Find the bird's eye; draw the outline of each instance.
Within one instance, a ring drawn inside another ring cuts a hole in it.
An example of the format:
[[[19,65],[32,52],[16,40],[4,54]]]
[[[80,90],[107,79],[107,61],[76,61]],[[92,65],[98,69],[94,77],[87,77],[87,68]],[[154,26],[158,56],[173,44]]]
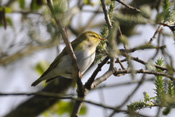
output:
[[[97,38],[96,35],[92,35],[92,37]]]

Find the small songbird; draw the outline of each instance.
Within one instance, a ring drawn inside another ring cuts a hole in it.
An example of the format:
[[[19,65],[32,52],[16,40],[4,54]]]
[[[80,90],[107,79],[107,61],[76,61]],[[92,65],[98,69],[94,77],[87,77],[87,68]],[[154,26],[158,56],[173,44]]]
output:
[[[77,63],[81,74],[83,74],[90,66],[93,62],[95,58],[95,52],[97,47],[101,40],[104,40],[100,35],[92,31],[87,31],[78,36],[75,40],[71,42],[72,46],[73,49],[77,59]],[[59,77],[59,76],[62,77],[71,79],[72,78],[73,68],[71,59],[69,55],[67,54],[66,49],[65,47],[62,52],[59,54],[46,71],[42,74],[40,78],[33,82],[31,86],[35,86],[44,80],[49,81],[52,79]]]

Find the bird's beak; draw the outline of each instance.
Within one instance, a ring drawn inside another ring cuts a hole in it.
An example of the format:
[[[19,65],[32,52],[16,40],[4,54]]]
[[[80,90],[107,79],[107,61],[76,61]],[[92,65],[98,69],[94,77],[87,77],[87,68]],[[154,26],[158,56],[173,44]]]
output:
[[[108,39],[104,38],[100,38],[100,40],[102,40],[106,41]]]

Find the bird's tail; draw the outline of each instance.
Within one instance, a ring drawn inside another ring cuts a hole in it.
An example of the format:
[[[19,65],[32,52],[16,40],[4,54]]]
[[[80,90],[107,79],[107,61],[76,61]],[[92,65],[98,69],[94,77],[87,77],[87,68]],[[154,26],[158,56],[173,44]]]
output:
[[[35,86],[39,84],[42,80],[40,78],[38,79],[31,84],[31,86]]]
[[[48,82],[58,77],[59,76],[52,77],[50,78],[45,75],[42,75],[42,76],[32,83],[31,86],[36,86],[37,85],[44,80],[46,80],[46,82]]]
[[[41,75],[38,79],[31,84],[31,86],[35,86],[39,84],[41,82],[48,79],[50,76],[49,75],[51,74],[45,74],[48,72],[45,72],[45,73]]]

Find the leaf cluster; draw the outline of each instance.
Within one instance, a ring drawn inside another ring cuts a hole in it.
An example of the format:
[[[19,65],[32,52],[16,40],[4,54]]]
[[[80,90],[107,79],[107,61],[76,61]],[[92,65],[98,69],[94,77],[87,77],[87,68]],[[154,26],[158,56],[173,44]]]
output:
[[[63,116],[64,115],[71,116],[71,114],[73,110],[72,109],[74,108],[72,108],[74,104],[74,102],[72,101],[60,101],[58,102],[53,106],[47,110],[43,113],[44,117],[48,117],[54,115]],[[86,114],[88,110],[86,105],[84,104],[83,104],[79,113],[81,115],[86,115]]]
[[[154,97],[150,97],[148,93],[144,92],[144,99],[143,101],[139,101],[135,102],[132,103],[127,106],[129,111],[135,111],[145,108],[149,107],[149,108],[153,107],[158,106],[161,108],[163,108],[162,114],[164,115],[168,115],[172,109],[175,104],[175,87],[172,80],[168,80],[163,78],[163,77],[159,75],[155,77],[155,88],[156,86],[155,90],[154,88],[156,96]],[[163,58],[162,60],[161,58],[156,61],[156,65],[163,66]],[[163,72],[162,70],[157,68],[156,70],[159,72]]]

